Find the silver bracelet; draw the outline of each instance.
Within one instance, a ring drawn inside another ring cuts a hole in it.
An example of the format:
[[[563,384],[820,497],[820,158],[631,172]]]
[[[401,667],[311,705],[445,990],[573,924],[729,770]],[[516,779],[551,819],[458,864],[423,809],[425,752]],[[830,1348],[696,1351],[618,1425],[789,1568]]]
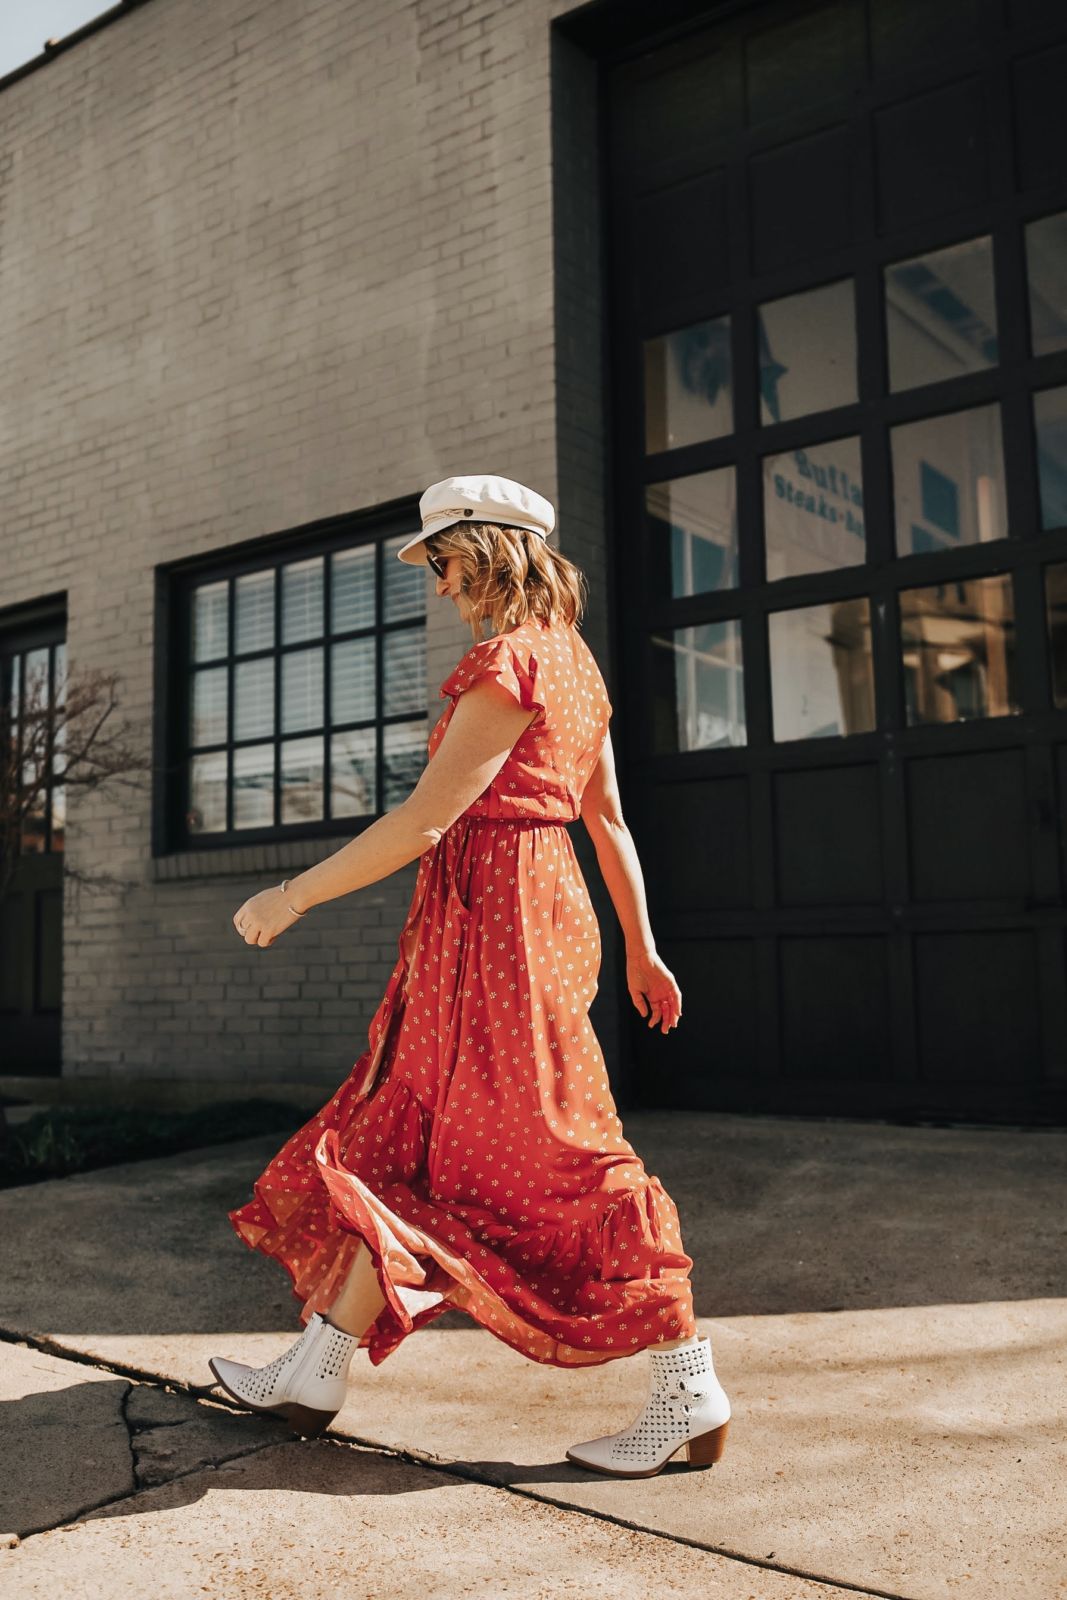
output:
[[[299,911],[287,902],[287,909],[299,918],[307,914]],[[285,879],[279,886],[280,891],[284,894],[287,890],[291,879]]]

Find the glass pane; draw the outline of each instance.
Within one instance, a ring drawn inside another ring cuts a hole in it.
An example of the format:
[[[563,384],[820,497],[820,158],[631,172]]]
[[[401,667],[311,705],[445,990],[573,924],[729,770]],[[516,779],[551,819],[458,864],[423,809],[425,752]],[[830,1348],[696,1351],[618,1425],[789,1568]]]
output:
[[[874,689],[869,600],[865,597],[856,597],[768,615],[772,691],[773,735],[775,741],[846,735],[875,729]]]
[[[20,712],[21,666],[21,655],[15,655],[12,660],[11,690],[9,704],[9,714],[13,725],[18,721]]]
[[[651,584],[657,598],[687,596],[736,586],[738,582],[738,545],[735,468],[730,467],[646,486],[646,508],[648,523],[648,562]]]
[[[645,448],[649,454],[719,437],[733,432],[732,381],[730,319],[726,316],[644,341]]]
[[[323,631],[323,582],[324,560],[320,556],[282,566],[282,643],[289,643],[321,636]]]
[[[1010,573],[900,591],[902,664],[908,725],[952,722],[1018,713],[1015,685],[1013,594]]]
[[[758,311],[759,368],[762,424],[780,422],[855,402],[858,398],[855,317],[853,281],[849,279],[762,304]]]
[[[422,629],[393,632],[382,638],[384,715],[392,715],[412,711],[424,712],[426,704],[425,635]]]
[[[1067,563],[1060,563],[1045,568],[1047,617],[1052,675],[1052,688],[1054,704],[1059,708],[1067,707]]]
[[[373,637],[342,641],[332,646],[331,667],[331,687],[332,709],[330,721],[334,724],[367,720],[375,716],[375,641]]]
[[[234,828],[273,826],[274,758],[274,744],[264,744],[257,746],[234,748],[233,756]]]
[[[52,809],[52,830],[51,847],[53,851],[63,851],[65,847],[65,822],[66,818],[65,797],[65,785],[59,784],[53,788],[51,793]]]
[[[383,786],[382,805],[384,810],[391,809],[405,800],[410,794],[426,765],[426,745],[427,739],[426,718],[414,721],[386,726],[383,730]]]
[[[228,648],[228,580],[198,586],[194,591],[191,622],[192,630],[192,658],[195,663],[227,655]]]
[[[234,705],[234,738],[238,740],[271,736],[275,732],[274,703],[275,673],[275,657],[264,657],[256,660],[237,664],[235,670]]]
[[[283,742],[281,748],[281,823],[291,823],[321,819],[324,814],[324,769],[323,738],[318,737]]]
[[[58,642],[54,648],[54,696],[56,707],[62,707],[65,702],[67,687],[67,648],[65,642]]]
[[[860,444],[859,437],[848,437],[764,457],[763,472],[767,580],[860,564],[866,559]]]
[[[331,558],[331,628],[335,634],[373,626],[375,618],[374,545],[366,545],[356,548],[334,552]],[[393,563],[398,568],[402,566],[393,554]]]
[[[1034,394],[1034,410],[1037,445],[1042,527],[1046,529],[1067,527],[1067,388],[1058,388]]]
[[[227,667],[199,669],[193,673],[191,704],[190,747],[195,747],[222,742],[227,739]]]
[[[998,350],[991,239],[987,235],[887,266],[884,273],[890,380],[890,389],[897,391],[992,367],[998,362]]]
[[[1067,211],[1028,224],[1025,231],[1029,284],[1032,353],[1037,356],[1067,348]]]
[[[46,805],[47,799],[46,776],[42,767],[36,761],[23,761],[21,783],[22,791],[20,800],[25,809],[21,819],[20,852],[28,854],[44,854],[46,847]]]
[[[236,652],[242,654],[273,647],[275,640],[275,575],[274,568],[241,576],[236,579],[235,610]]]
[[[332,736],[331,761],[331,817],[339,817],[372,815],[376,812],[375,757],[375,729],[369,728],[338,733]]]
[[[425,616],[428,567],[398,561],[396,553],[411,535],[405,534],[385,542],[383,550],[384,572],[384,620],[388,622]]]
[[[288,652],[282,656],[282,682],[281,713],[283,733],[321,727],[324,721],[323,662],[323,648],[317,648]]]
[[[190,808],[186,817],[187,830],[192,834],[207,832],[224,832],[226,827],[226,780],[227,760],[225,750],[192,757],[190,764]]]
[[[746,744],[740,623],[735,619],[675,629],[668,634],[653,634],[653,738],[655,754]]]
[[[1008,535],[999,405],[994,404],[893,427],[891,437],[897,552],[901,555],[934,551],[970,543],[1001,539]]]
[[[48,647],[40,647],[26,651],[23,658],[24,680],[23,717],[27,718],[34,712],[40,717],[46,713],[50,704],[49,676],[50,666],[50,653]]]

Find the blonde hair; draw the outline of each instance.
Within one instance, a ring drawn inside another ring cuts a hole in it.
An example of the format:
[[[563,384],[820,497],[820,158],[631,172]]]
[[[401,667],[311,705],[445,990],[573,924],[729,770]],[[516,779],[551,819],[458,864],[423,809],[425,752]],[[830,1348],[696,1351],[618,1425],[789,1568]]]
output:
[[[428,552],[443,562],[452,554],[459,556],[461,565],[460,586],[472,609],[471,626],[475,644],[483,640],[482,623],[489,619],[493,635],[506,632],[535,616],[548,626],[560,622],[570,626],[581,622],[587,597],[587,584],[583,572],[537,534],[521,528],[487,522],[461,523],[434,534],[425,541]]]

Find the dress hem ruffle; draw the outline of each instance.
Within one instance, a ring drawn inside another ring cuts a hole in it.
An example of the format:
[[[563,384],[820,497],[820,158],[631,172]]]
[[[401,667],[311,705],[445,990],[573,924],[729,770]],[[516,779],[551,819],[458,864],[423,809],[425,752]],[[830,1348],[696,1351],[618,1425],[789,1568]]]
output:
[[[647,1258],[663,1251],[656,1213],[660,1186],[652,1174],[636,1187],[602,1191],[586,1216],[561,1225],[548,1221],[523,1228],[500,1225],[502,1239],[473,1247],[508,1262],[507,1249],[537,1257],[527,1276],[557,1271],[565,1261],[597,1264],[599,1275],[585,1290],[602,1291],[605,1311],[580,1314],[546,1307],[542,1322],[555,1315],[570,1328],[588,1326],[589,1349],[555,1336],[508,1303],[485,1279],[468,1258],[424,1226],[404,1219],[342,1162],[339,1130],[328,1127],[318,1139],[313,1160],[322,1187],[302,1194],[254,1187],[255,1200],[228,1214],[233,1227],[246,1245],[281,1262],[289,1275],[294,1295],[303,1301],[302,1323],[316,1311],[325,1314],[338,1296],[362,1241],[368,1248],[386,1304],[359,1342],[377,1366],[409,1335],[449,1309],[460,1310],[518,1352],[539,1363],[569,1368],[598,1365],[695,1332],[686,1256],[676,1256],[664,1267],[646,1258],[647,1276],[636,1276],[624,1264],[624,1252],[640,1234]],[[624,1316],[661,1325],[617,1339],[603,1329],[604,1320]],[[408,1185],[402,1186],[413,1210],[425,1204]],[[403,1084],[382,1086],[387,1097],[408,1095]],[[253,1214],[265,1211],[275,1225],[267,1226]],[[454,1227],[478,1238],[459,1217]]]

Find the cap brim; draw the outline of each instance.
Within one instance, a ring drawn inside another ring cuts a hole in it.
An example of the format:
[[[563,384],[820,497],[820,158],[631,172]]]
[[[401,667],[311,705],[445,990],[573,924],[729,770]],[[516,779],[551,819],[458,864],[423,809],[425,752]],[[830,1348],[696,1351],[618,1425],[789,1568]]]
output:
[[[397,558],[407,564],[422,565],[428,565],[425,549],[421,549],[429,535],[421,530],[409,539],[397,552]]]

